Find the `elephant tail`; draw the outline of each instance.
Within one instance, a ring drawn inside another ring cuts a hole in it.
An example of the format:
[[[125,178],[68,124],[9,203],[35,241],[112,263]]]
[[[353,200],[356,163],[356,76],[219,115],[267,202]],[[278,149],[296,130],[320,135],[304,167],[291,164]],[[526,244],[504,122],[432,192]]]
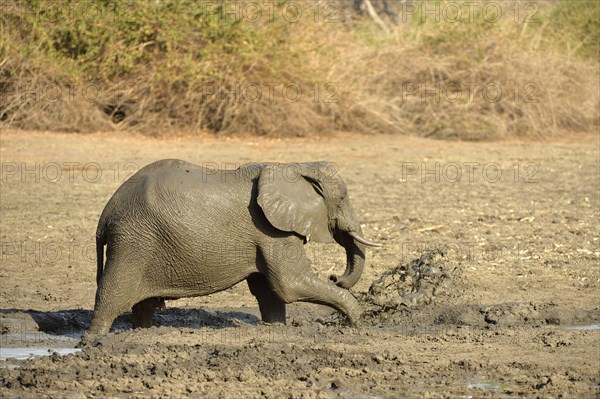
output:
[[[106,236],[104,226],[101,219],[101,222],[99,223],[96,235],[96,242],[97,264],[97,272],[96,276],[97,286],[101,285],[100,284],[101,278],[103,274],[104,260],[104,246],[106,243]]]

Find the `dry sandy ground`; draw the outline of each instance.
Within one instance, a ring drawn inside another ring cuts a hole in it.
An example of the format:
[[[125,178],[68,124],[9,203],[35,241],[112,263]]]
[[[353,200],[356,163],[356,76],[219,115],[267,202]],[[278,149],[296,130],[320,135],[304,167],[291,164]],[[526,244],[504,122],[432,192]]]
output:
[[[171,301],[155,318],[156,328],[132,331],[128,313],[115,322],[114,332],[72,354],[0,362],[0,397],[136,397],[386,397],[535,397],[594,398],[600,394],[600,330],[572,328],[600,323],[599,216],[599,151],[597,135],[548,143],[513,142],[491,143],[440,142],[406,137],[341,135],[317,140],[217,139],[209,137],[163,140],[117,134],[74,135],[33,132],[3,132],[1,136],[1,288],[0,309],[3,357],[9,357],[13,348],[73,348],[90,321],[95,291],[94,233],[99,215],[112,193],[130,174],[149,162],[168,157],[231,168],[249,161],[288,161],[333,160],[339,167],[367,238],[386,244],[369,251],[365,273],[353,291],[366,309],[363,323],[355,329],[342,324],[336,313],[326,307],[301,303],[289,305],[287,326],[259,323],[257,305],[244,284],[208,297]],[[317,272],[324,277],[343,270],[345,258],[341,247],[311,244],[306,248]],[[413,261],[425,253],[437,253],[425,266]],[[380,277],[380,293],[368,289]],[[404,266],[385,276],[398,265]]]

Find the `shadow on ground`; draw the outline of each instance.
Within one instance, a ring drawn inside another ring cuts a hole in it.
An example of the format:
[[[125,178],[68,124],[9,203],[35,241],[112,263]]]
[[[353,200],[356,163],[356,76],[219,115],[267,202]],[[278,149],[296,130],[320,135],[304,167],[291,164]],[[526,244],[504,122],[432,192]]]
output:
[[[1,335],[10,334],[22,334],[39,332],[51,335],[64,336],[79,335],[88,329],[91,322],[93,311],[85,309],[73,309],[53,311],[43,311],[28,309],[8,308],[10,309],[0,309],[0,331]],[[222,311],[210,312],[202,309],[188,308],[169,308],[158,311],[154,318],[154,326],[197,328],[205,327],[214,328],[225,328],[238,326],[242,323],[251,324],[259,323],[260,319],[252,314],[239,311]],[[127,312],[117,318],[113,324],[111,331],[126,330],[131,329],[131,313]]]

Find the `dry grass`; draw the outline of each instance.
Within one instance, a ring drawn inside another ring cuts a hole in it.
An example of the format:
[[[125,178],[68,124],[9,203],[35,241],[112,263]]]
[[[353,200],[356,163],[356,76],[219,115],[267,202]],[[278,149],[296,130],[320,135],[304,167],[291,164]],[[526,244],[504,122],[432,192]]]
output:
[[[121,14],[116,24],[110,12],[94,18],[77,18],[86,8],[86,3],[75,3],[68,20],[60,8],[44,9],[45,2],[28,2],[38,13],[24,12],[18,7],[5,9],[0,40],[0,122],[2,127],[83,132],[103,130],[131,130],[160,135],[172,130],[211,131],[220,134],[248,133],[264,135],[319,135],[336,130],[376,133],[380,132],[473,140],[561,135],[566,132],[587,132],[597,130],[600,104],[597,57],[590,56],[589,35],[557,35],[555,25],[571,30],[584,24],[584,32],[596,32],[597,26],[573,17],[570,8],[568,24],[555,19],[565,13],[561,3],[545,3],[537,24],[521,24],[508,17],[490,25],[479,18],[454,24],[448,21],[419,23],[418,17],[396,26],[386,33],[365,17],[356,17],[344,1],[342,19],[336,23],[314,23],[312,10],[306,9],[300,22],[292,24],[280,18],[255,24],[230,22],[208,13],[195,2],[142,2],[131,14]],[[105,11],[118,9],[120,2],[106,1]]]
[[[433,45],[423,38],[412,39],[405,32],[397,31],[394,37],[384,39],[384,45],[375,49],[357,47],[351,57],[354,61],[340,75],[340,80],[347,81],[354,77],[356,84],[348,90],[347,97],[355,99],[354,111],[347,114],[346,127],[362,125],[362,130],[417,134],[428,137],[476,140],[520,136],[540,136],[557,135],[567,132],[595,131],[598,127],[599,94],[598,65],[552,49],[542,49],[534,44],[536,38],[526,34],[515,37],[514,27],[506,26],[485,33],[478,38],[477,46],[452,40]]]

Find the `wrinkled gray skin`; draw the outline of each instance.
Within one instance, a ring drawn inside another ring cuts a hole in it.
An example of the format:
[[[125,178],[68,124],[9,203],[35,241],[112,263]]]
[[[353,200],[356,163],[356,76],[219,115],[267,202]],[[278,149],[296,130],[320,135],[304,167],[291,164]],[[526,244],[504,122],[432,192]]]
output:
[[[363,239],[361,229],[350,203],[345,185],[332,164],[324,162],[293,164],[247,164],[235,170],[216,171],[178,160],[162,160],[142,168],[117,190],[104,209],[97,228],[97,292],[93,318],[89,333],[106,333],[117,316],[132,307],[134,327],[150,327],[156,307],[161,306],[165,299],[200,296],[224,290],[246,279],[253,296],[257,298],[262,318],[266,322],[285,322],[285,303],[304,301],[327,305],[340,311],[354,324],[362,313],[358,302],[347,289],[356,284],[362,274],[365,260],[365,244],[378,245]],[[303,248],[308,239],[321,242],[336,242],[346,248],[347,266],[343,276],[332,276],[329,281],[321,281],[313,271]],[[104,265],[104,245],[108,246]]]

